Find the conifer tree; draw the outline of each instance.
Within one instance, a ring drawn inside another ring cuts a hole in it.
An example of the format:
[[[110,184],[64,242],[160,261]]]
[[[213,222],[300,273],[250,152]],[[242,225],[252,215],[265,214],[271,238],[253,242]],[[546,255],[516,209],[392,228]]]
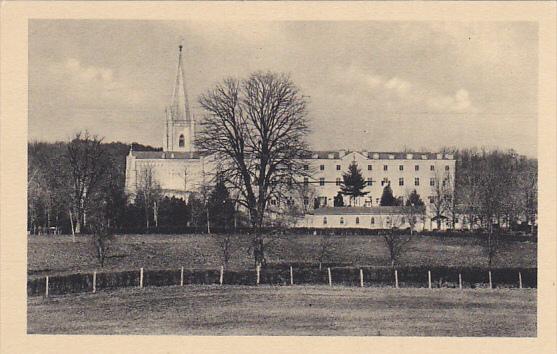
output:
[[[369,193],[362,190],[366,187],[366,182],[362,176],[360,169],[359,170],[357,164],[354,160],[349,166],[347,173],[343,174],[343,180],[341,184],[341,188],[340,192],[345,195],[349,196],[350,200],[350,206],[352,206],[359,196],[363,196]]]
[[[334,207],[344,207],[344,202],[343,197],[341,192],[339,191],[335,197],[334,198]]]
[[[424,206],[424,202],[422,200],[420,196],[415,189],[409,194],[409,195],[406,202],[406,206]]]
[[[394,198],[392,190],[389,182],[384,188],[381,198],[380,202],[380,206],[396,206],[397,202],[396,198]]]
[[[208,205],[211,224],[223,228],[227,228],[232,226],[234,215],[234,205],[223,179],[219,176],[217,179],[217,183],[209,196]]]

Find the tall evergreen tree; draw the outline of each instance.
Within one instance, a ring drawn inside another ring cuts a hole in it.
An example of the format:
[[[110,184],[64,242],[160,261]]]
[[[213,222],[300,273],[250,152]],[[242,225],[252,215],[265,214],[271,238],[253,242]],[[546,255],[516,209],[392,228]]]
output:
[[[408,199],[406,201],[406,206],[423,206],[425,205],[420,196],[415,189],[408,195]]]
[[[350,200],[350,205],[352,206],[359,196],[363,196],[369,193],[362,190],[366,187],[366,182],[362,176],[360,169],[359,170],[357,164],[354,160],[349,166],[347,173],[343,174],[343,180],[341,184],[340,192],[345,195],[349,196]]]
[[[397,204],[397,200],[393,195],[393,193],[389,182],[384,188],[381,198],[380,202],[380,206],[396,206]]]
[[[219,177],[215,186],[208,198],[209,215],[211,225],[223,228],[227,228],[232,227],[234,215],[234,205],[223,179]]]

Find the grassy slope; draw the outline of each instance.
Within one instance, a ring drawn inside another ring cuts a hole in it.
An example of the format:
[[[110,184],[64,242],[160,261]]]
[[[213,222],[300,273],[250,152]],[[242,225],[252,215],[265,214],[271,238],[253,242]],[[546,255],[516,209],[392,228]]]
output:
[[[335,335],[442,336],[536,336],[536,290],[473,290],[383,289],[332,287],[303,287],[187,286],[161,288],[127,289],[91,294],[68,295],[46,299],[36,297],[28,299],[28,333],[104,334],[174,334],[197,335]]]
[[[205,235],[119,235],[112,244],[106,266],[106,270],[136,269],[143,267],[150,269],[193,268],[205,268],[218,269],[222,263],[218,246],[213,237]],[[31,275],[39,275],[75,272],[88,272],[98,268],[90,238],[86,236],[79,237],[76,243],[73,243],[70,236],[29,236],[28,241],[28,269]],[[486,258],[477,239],[452,237],[442,238],[438,237],[418,236],[400,263],[413,265],[486,266]],[[363,265],[389,265],[387,251],[381,236],[337,236],[331,254],[324,260],[330,262],[350,262]],[[288,236],[273,240],[271,247],[267,247],[267,256],[270,261],[295,261],[316,262],[320,236]],[[496,261],[494,266],[536,267],[536,243],[506,242],[504,248]],[[248,251],[249,242],[245,237],[234,243],[239,245],[233,254],[230,265],[232,269],[251,267],[253,263]]]

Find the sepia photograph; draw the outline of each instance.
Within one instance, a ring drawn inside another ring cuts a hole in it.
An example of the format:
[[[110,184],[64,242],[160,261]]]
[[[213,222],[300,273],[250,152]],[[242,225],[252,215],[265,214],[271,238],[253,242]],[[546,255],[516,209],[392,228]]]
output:
[[[127,334],[224,335],[536,337],[537,323],[538,162],[537,145],[538,25],[534,22],[289,21],[235,22],[107,20],[39,20],[29,20],[28,40],[27,327],[28,334]]]

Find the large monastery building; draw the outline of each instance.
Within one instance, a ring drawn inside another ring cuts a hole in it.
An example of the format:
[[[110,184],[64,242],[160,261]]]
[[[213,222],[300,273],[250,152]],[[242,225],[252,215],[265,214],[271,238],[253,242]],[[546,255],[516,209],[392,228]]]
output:
[[[395,197],[405,198],[414,188],[425,203],[427,211],[434,195],[433,188],[437,180],[453,185],[455,172],[455,158],[450,154],[415,152],[381,152],[372,150],[350,151],[341,149],[333,151],[315,151],[305,161],[305,168],[313,172],[312,178],[307,178],[302,182],[312,187],[314,200],[302,201],[311,206],[319,206],[319,211],[306,216],[304,225],[314,227],[334,227],[346,225],[344,220],[353,219],[352,226],[365,227],[383,225],[386,215],[392,215],[394,210],[377,208],[385,185],[390,184]],[[165,131],[163,133],[163,151],[130,151],[126,163],[126,192],[133,198],[142,177],[148,172],[159,184],[165,195],[179,197],[187,200],[190,194],[199,190],[202,185],[208,182],[216,167],[210,157],[195,150],[194,144],[196,123],[190,108],[187,92],[181,46],[180,45],[177,74],[171,102],[166,109]],[[352,211],[333,209],[333,199],[338,193],[343,174],[348,170],[348,166],[355,161],[367,183],[365,190],[368,194],[358,200]],[[323,216],[328,213],[335,222],[323,222]],[[356,218],[369,221],[365,223],[355,223]],[[429,227],[430,222],[424,222],[423,228]],[[370,223],[372,219],[378,223]],[[348,213],[349,216],[340,216]]]

